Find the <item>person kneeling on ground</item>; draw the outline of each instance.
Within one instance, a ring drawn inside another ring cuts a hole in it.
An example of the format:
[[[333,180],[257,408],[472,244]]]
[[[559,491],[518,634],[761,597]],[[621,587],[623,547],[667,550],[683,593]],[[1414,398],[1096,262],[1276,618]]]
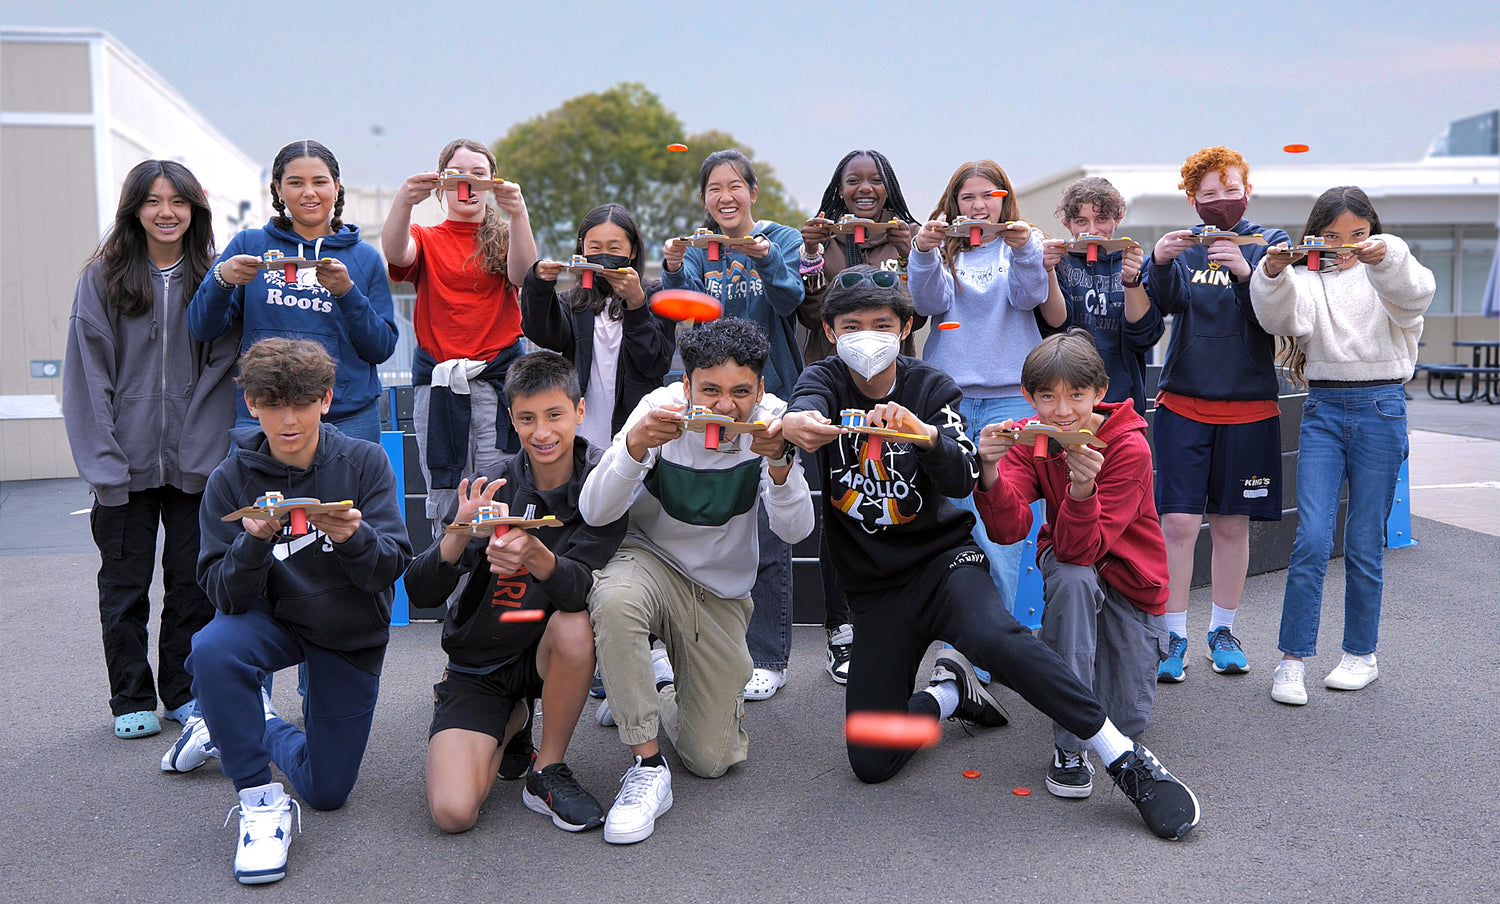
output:
[[[577,373],[566,357],[545,350],[520,357],[507,369],[505,387],[510,417],[523,451],[463,481],[442,525],[470,523],[481,506],[497,505],[502,513],[527,518],[555,517],[560,527],[498,528],[490,538],[452,531],[417,557],[404,578],[414,606],[441,605],[465,574],[470,579],[446,615],[442,643],[450,660],[437,686],[426,768],[429,810],[436,825],[446,832],[465,832],[473,826],[501,768],[504,745],[529,727],[533,700],[540,697],[545,715],[541,744],[534,763],[529,763],[521,799],[529,809],[550,817],[556,827],[573,833],[601,826],[604,814],[597,800],[580,786],[563,760],[594,674],[594,640],[586,607],[595,569],[602,567],[625,535],[625,516],[597,528],[585,523],[577,510],[583,479],[603,454],[576,433],[585,413]],[[542,619],[507,621],[506,613],[541,613]]]
[[[1096,694],[1112,722],[1127,736],[1139,736],[1147,727],[1167,638],[1162,614],[1168,594],[1166,552],[1154,502],[1151,452],[1146,437],[1147,426],[1128,397],[1117,403],[1104,403],[1108,380],[1106,366],[1087,330],[1075,328],[1043,340],[1023,361],[1022,392],[1041,423],[1064,432],[1089,431],[1105,444],[1102,449],[1049,441],[1049,454],[1036,458],[1030,444],[1018,444],[1009,421],[983,428],[979,441],[980,475],[974,499],[981,519],[996,543],[1017,542],[1028,534],[1032,523],[1031,503],[1046,501],[1047,520],[1037,537],[1038,563],[1046,586],[1041,639],[1065,661],[1073,674]],[[1061,724],[1054,724],[1055,747],[1046,780],[1049,792],[1063,798],[1085,798],[1091,794],[1093,770],[1084,741]]]
[[[808,366],[799,381],[781,427],[788,440],[819,456],[832,567],[837,568],[861,634],[851,662],[846,695],[846,712],[895,712],[934,717],[957,717],[986,726],[1005,725],[1006,717],[975,676],[976,664],[1095,749],[1155,835],[1177,840],[1199,823],[1198,799],[1145,748],[1119,732],[1093,694],[1058,655],[1019,624],[1001,603],[982,551],[970,540],[974,519],[947,498],[969,494],[979,474],[974,447],[965,435],[958,387],[942,370],[899,354],[899,344],[910,328],[914,310],[904,285],[892,274],[862,266],[847,269],[826,296],[822,313],[827,337],[836,344],[837,355]],[[915,752],[849,743],[848,756],[855,774],[864,782],[882,782],[895,776]],[[848,431],[829,419],[850,408],[866,413],[868,423],[922,438],[886,438],[873,456],[866,436]],[[929,645],[938,639],[954,646],[939,653],[929,688],[912,693],[916,672]]]
[[[258,426],[231,431],[234,452],[209,477],[200,511],[201,547],[196,574],[217,611],[209,623],[194,636],[187,664],[202,716],[191,718],[161,763],[163,771],[186,772],[216,753],[238,793],[240,820],[234,872],[241,884],[271,883],[285,876],[294,802],[271,774],[274,761],[303,801],[319,811],[341,808],[356,781],[372,723],[389,629],[394,584],[412,558],[391,464],[379,444],[348,437],[321,420],[333,401],[335,362],[318,342],[271,337],[255,343],[241,358],[238,382]],[[290,498],[316,496],[326,501],[352,500],[355,507],[305,516],[311,531],[295,538],[281,523],[250,517],[222,520],[271,491]],[[268,673],[306,662],[307,692],[302,704],[305,731],[280,718],[260,687]]]

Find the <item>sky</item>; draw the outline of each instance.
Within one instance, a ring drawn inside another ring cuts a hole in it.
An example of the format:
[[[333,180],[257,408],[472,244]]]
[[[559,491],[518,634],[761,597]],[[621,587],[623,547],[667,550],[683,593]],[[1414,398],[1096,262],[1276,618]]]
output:
[[[493,142],[517,123],[544,113],[571,97],[627,81],[643,83],[694,132],[719,128],[755,150],[806,210],[816,204],[839,158],[855,147],[877,148],[889,157],[913,212],[925,215],[958,163],[982,157],[996,159],[1019,187],[1082,163],[1173,165],[1203,146],[1228,144],[1256,165],[1376,163],[1418,160],[1449,122],[1500,107],[1500,20],[1491,1],[1411,3],[958,3],[941,0],[737,3],[448,0],[440,4],[335,1],[319,3],[0,0],[0,24],[103,28],[165,79],[230,140],[267,167],[280,145],[310,136],[337,154],[346,183],[390,189],[408,175],[434,168],[437,150],[455,136]],[[1293,158],[1281,149],[1294,142],[1312,149]],[[265,101],[278,95],[290,101],[288,114]]]

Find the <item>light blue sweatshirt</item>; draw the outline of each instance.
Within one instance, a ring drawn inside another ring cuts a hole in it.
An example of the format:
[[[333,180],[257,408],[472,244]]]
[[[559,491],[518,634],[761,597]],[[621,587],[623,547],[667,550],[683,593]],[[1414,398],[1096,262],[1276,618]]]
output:
[[[1014,250],[999,238],[958,256],[954,274],[944,266],[938,248],[925,252],[913,248],[908,263],[909,288],[917,314],[960,324],[958,329],[930,331],[921,357],[951,375],[966,398],[1000,398],[1021,396],[1020,377],[1023,360],[1041,338],[1033,311],[1046,300],[1050,288],[1038,232],[1034,231],[1022,249]]]

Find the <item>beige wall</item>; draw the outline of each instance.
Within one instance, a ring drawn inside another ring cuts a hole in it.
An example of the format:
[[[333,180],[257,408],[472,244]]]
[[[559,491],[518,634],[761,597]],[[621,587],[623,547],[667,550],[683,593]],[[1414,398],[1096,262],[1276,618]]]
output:
[[[92,111],[89,58],[89,45],[80,43],[7,42],[4,48],[3,65],[0,69],[0,108],[8,112],[87,113]]]

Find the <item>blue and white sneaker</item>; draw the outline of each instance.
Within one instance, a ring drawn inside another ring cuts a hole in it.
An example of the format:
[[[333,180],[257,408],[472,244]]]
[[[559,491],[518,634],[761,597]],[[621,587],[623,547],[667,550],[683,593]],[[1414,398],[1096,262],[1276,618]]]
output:
[[[297,825],[300,833],[300,806],[285,793],[280,782],[244,789],[239,792],[239,804],[230,810],[225,822],[238,811],[240,815],[239,836],[234,863],[235,878],[242,884],[261,884],[279,881],[286,873],[287,852],[291,842],[292,810],[297,808]]]
[[[202,716],[194,716],[189,718],[184,726],[178,739],[163,756],[160,764],[162,772],[189,772],[203,765],[209,757],[218,757],[219,753],[210,736],[208,727]]]
[[[1228,626],[1222,626],[1208,633],[1206,658],[1213,662],[1213,671],[1222,674],[1241,674],[1248,671],[1248,661],[1239,642],[1232,634]]]
[[[1168,657],[1160,663],[1158,673],[1158,682],[1174,682],[1179,683],[1185,680],[1185,670],[1187,663],[1184,656],[1188,645],[1188,640],[1184,637],[1173,632],[1169,632]]]

